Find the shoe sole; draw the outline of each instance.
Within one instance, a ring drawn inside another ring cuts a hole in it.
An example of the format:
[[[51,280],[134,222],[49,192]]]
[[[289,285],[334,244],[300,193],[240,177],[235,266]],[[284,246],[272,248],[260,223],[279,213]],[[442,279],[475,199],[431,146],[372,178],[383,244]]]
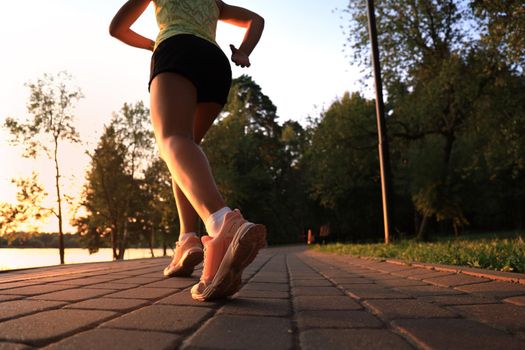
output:
[[[164,270],[164,277],[189,277],[193,273],[195,266],[203,261],[203,250],[190,250],[185,253],[181,259],[180,263],[174,268],[169,270],[168,271]]]
[[[240,289],[242,282],[242,272],[256,257],[260,249],[266,246],[266,227],[262,225],[250,223],[244,223],[236,233],[211,284],[201,293],[192,294],[193,299],[204,301],[222,298],[233,295]]]

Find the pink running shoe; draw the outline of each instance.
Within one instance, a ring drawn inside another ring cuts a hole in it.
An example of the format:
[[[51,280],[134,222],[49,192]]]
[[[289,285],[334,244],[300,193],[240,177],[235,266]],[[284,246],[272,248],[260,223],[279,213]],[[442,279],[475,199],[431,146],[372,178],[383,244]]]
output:
[[[237,292],[240,288],[242,282],[241,278],[243,270],[254,260],[259,250],[266,246],[266,229],[264,225],[256,224],[246,221],[238,210],[234,210],[226,215],[222,226],[217,236],[213,238],[206,236],[202,237],[205,255],[203,272],[199,283],[193,286],[191,290],[192,298],[201,301],[205,301],[230,296]]]
[[[196,265],[203,261],[203,250],[199,238],[195,237],[189,237],[181,243],[176,241],[176,249],[171,263],[164,269],[163,273],[165,277],[187,277],[192,274]]]

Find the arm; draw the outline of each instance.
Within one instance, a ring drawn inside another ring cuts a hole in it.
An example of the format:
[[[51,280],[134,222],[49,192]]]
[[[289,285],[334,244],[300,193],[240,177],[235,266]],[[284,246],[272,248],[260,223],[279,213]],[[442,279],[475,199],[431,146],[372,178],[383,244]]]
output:
[[[153,40],[144,37],[129,29],[145,10],[148,6],[151,0],[128,0],[120,9],[115,16],[112,21],[109,28],[110,35],[131,46],[152,51],[155,43]]]
[[[259,41],[264,28],[264,19],[256,13],[240,7],[229,5],[220,0],[216,0],[220,10],[219,20],[223,21],[227,23],[242,27],[247,29],[245,36],[241,45],[238,50],[234,45],[230,45],[232,52],[232,59],[237,65],[249,67],[250,65],[249,56],[252,52]]]

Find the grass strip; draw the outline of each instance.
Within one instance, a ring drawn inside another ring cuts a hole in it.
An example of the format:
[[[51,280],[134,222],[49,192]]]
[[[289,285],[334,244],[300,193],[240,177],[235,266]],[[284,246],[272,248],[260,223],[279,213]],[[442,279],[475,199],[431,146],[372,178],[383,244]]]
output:
[[[414,262],[434,263],[441,264],[473,267],[492,270],[510,272],[525,273],[525,236],[517,235],[511,238],[491,238],[479,237],[474,239],[470,238],[457,238],[441,239],[435,242],[420,242],[413,240],[402,240],[387,245],[380,243],[359,244],[355,243],[336,243],[324,245],[317,245],[314,249],[325,252],[358,256],[369,256],[383,258],[393,258],[400,259],[409,263]]]

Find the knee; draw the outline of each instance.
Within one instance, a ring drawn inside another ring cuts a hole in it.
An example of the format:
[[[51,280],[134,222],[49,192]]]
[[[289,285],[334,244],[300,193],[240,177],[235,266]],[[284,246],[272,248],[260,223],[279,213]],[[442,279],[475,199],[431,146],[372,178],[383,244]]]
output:
[[[195,143],[191,135],[177,134],[166,136],[161,138],[158,143],[159,151],[161,158],[168,162],[168,159],[178,158],[181,153],[183,153],[185,148],[189,145],[194,145]]]

